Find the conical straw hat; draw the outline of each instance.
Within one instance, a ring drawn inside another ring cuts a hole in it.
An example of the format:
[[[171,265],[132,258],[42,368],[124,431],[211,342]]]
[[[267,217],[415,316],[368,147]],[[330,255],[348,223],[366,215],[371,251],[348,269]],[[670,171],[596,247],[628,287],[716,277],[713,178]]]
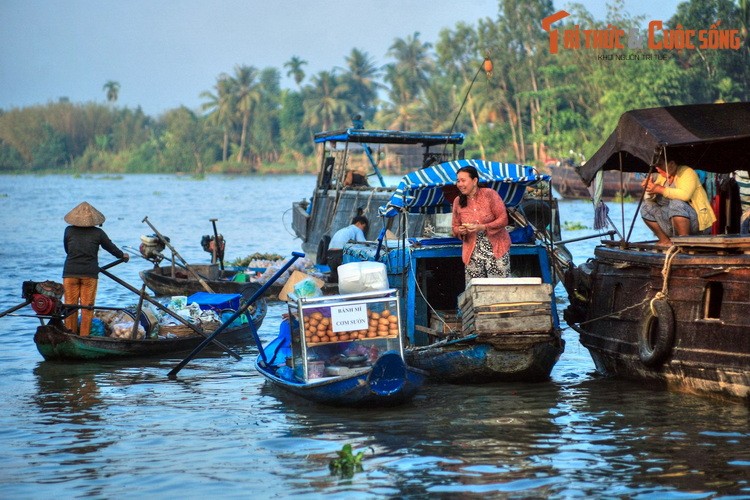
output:
[[[90,204],[86,202],[82,202],[68,213],[65,215],[64,220],[71,225],[82,227],[91,227],[101,225],[105,220],[105,216]]]

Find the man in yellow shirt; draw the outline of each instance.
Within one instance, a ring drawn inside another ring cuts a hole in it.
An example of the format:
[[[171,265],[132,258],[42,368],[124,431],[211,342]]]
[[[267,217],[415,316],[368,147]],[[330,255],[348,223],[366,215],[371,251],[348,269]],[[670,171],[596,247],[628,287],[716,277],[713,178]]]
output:
[[[662,155],[654,165],[658,175],[655,181],[648,177],[643,183],[647,195],[641,210],[641,216],[646,224],[658,238],[657,246],[671,246],[671,237],[703,233],[715,222],[716,218],[703,187],[696,172],[687,165],[679,165],[674,161],[666,162]]]

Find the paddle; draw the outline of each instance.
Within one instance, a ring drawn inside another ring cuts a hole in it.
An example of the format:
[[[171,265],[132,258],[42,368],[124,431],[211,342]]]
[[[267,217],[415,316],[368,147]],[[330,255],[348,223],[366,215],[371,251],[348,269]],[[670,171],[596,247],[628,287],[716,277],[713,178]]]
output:
[[[188,264],[185,260],[176,250],[170,243],[151,223],[146,215],[143,220],[155,233],[162,241],[173,253],[177,257],[185,264],[185,268],[197,279],[206,291],[210,293],[215,293],[202,277],[195,272]]]
[[[122,248],[128,251],[131,256],[135,256],[152,263],[154,262],[143,256],[140,251],[132,247],[124,245]],[[186,266],[181,263],[174,261],[168,257],[162,255],[163,260],[165,260],[183,269],[187,270]],[[210,279],[196,271],[195,271],[199,276],[206,280]]]
[[[156,300],[155,300],[144,293],[143,298],[153,305],[191,329],[203,337],[207,337],[207,334],[185,319]],[[112,267],[110,266],[100,267],[100,272],[122,286],[134,293],[140,295],[140,291],[131,285],[105,270],[106,267]],[[243,358],[233,350],[227,346],[212,337],[211,336],[211,342],[238,360]]]
[[[249,308],[258,298],[262,296],[269,287],[300,257],[304,257],[304,253],[296,252],[292,252],[292,258],[252,295],[249,300],[245,303],[230,317],[226,320],[185,358],[168,373],[169,379],[175,379],[178,372],[194,358],[214,337],[222,332],[229,325],[233,322]],[[264,363],[267,363],[266,356],[253,321],[250,318],[251,331],[260,355]]]
[[[33,301],[29,300],[28,300],[11,308],[5,311],[0,313],[0,317],[2,317],[12,313],[28,305]]]

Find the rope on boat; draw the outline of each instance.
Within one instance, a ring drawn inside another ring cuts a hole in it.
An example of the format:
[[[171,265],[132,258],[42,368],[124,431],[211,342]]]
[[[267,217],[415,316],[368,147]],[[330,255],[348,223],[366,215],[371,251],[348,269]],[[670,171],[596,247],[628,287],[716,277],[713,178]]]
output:
[[[657,316],[654,305],[654,301],[666,299],[668,295],[668,280],[671,269],[672,262],[677,254],[681,252],[681,248],[673,245],[667,250],[661,273],[664,279],[661,291],[657,292],[654,297],[649,299],[648,297],[637,303],[619,310],[594,318],[584,321],[578,323],[579,326],[601,320],[610,317],[619,315],[624,312],[644,305],[648,302],[652,315]]]
[[[584,321],[578,323],[579,326],[601,320],[609,317],[618,315],[624,312],[634,308],[641,307],[649,302],[653,299],[645,298],[640,302],[611,313]]]
[[[653,298],[650,301],[649,307],[653,316],[658,316],[654,305],[655,301],[660,300],[667,299],[668,295],[668,281],[672,263],[677,254],[681,252],[681,248],[673,245],[666,251],[664,264],[661,272],[663,279],[663,283],[661,291],[657,292]]]

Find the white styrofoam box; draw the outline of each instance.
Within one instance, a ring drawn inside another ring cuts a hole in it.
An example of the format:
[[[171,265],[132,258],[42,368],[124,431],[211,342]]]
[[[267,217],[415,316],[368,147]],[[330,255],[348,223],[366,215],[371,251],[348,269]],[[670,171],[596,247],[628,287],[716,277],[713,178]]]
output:
[[[385,264],[378,262],[352,262],[338,266],[338,282],[340,294],[357,293],[372,291],[385,290],[389,288],[388,283],[387,271]]]

